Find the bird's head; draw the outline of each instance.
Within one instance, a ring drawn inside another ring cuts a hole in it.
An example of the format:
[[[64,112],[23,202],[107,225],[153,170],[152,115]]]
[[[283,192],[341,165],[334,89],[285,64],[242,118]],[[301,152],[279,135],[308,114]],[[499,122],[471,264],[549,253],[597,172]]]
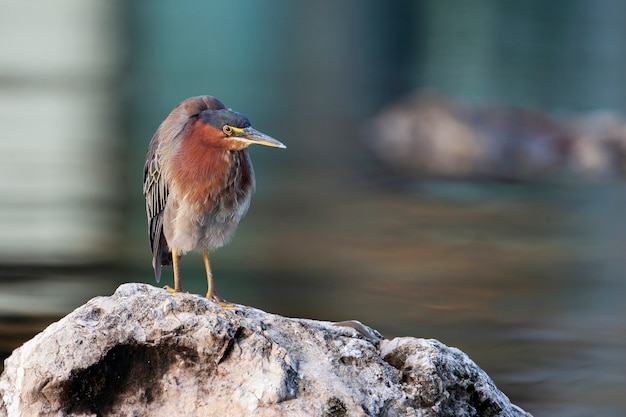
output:
[[[251,127],[249,120],[245,116],[226,107],[218,100],[210,96],[199,96],[185,100],[181,105],[186,111],[189,118],[185,137],[202,142],[213,147],[228,150],[242,150],[252,144],[256,144],[280,148],[287,148],[283,143]]]

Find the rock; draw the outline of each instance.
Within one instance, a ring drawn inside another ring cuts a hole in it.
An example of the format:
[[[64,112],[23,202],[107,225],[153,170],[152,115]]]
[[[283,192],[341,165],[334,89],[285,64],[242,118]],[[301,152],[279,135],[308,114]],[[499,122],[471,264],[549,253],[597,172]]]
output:
[[[507,106],[487,106],[469,105],[424,93],[416,93],[397,101],[381,111],[367,126],[363,133],[365,142],[382,163],[396,173],[416,178],[493,179],[527,181],[542,179],[566,165],[574,137],[564,125],[547,114],[537,110]]]
[[[462,352],[433,340],[406,338],[383,340],[378,333],[357,322],[334,323],[281,317],[243,306],[225,309],[204,298],[189,294],[173,294],[145,284],[124,284],[111,297],[96,297],[15,350],[5,362],[5,371],[0,377],[0,416],[354,416],[529,416],[497,389],[489,377]]]
[[[378,113],[367,125],[362,134],[363,140],[384,166],[395,173],[411,178],[487,179],[525,181],[536,181],[550,179],[565,171],[586,179],[623,178],[626,174],[626,121],[622,115],[609,111],[576,114],[566,118],[556,118],[542,110],[506,105],[488,105],[469,104],[424,92],[415,92],[392,103]]]

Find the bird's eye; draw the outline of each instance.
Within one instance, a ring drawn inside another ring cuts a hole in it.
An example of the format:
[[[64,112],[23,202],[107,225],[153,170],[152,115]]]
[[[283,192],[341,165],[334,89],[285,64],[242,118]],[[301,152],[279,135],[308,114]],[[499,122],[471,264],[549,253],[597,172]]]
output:
[[[232,135],[233,131],[233,129],[232,127],[228,125],[224,125],[223,128],[223,132],[228,136]]]

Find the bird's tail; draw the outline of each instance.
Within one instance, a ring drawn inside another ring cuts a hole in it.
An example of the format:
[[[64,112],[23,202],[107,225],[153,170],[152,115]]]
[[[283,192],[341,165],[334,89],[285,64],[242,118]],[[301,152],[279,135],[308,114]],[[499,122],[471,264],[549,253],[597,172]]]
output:
[[[160,238],[157,245],[153,249],[153,256],[152,265],[154,270],[155,276],[157,283],[161,282],[160,281],[161,273],[161,267],[164,265],[172,265],[172,255],[165,239],[165,238],[161,232]]]

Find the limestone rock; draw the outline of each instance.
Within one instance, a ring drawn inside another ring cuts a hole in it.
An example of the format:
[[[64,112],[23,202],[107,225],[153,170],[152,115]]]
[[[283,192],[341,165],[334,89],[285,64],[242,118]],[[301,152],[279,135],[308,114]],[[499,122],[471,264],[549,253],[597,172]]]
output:
[[[357,322],[335,323],[286,318],[243,306],[225,309],[201,297],[188,294],[173,294],[145,284],[124,284],[111,297],[96,297],[15,350],[5,362],[5,370],[0,379],[0,416],[325,416],[530,416],[498,390],[488,376],[462,352],[433,340],[410,338],[383,340],[376,332]]]

